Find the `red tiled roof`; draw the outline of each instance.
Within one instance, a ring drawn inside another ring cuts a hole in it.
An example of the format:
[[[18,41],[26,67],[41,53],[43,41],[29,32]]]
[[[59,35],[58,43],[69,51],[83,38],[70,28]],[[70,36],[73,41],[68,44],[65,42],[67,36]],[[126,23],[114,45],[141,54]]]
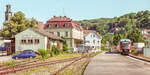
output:
[[[101,38],[103,37],[99,34],[99,33],[94,30],[84,30],[84,37],[90,33],[92,32],[96,34]]]
[[[31,29],[39,33],[52,39],[59,40],[64,40],[62,38],[54,35],[54,34],[46,32],[42,30],[39,30]]]
[[[61,29],[62,28],[64,27],[64,23],[65,24],[69,25],[66,27],[72,27],[77,29],[78,30],[83,30],[80,24],[74,21],[71,21],[73,20],[65,16],[64,17],[60,16],[58,17],[54,16],[54,17],[48,20],[44,27],[44,28],[48,28],[50,23],[52,26],[52,28],[55,28],[56,24],[59,24]]]
[[[48,20],[49,21],[72,21],[72,19],[68,18],[65,16],[64,17],[60,16],[58,17],[54,16],[54,17]]]

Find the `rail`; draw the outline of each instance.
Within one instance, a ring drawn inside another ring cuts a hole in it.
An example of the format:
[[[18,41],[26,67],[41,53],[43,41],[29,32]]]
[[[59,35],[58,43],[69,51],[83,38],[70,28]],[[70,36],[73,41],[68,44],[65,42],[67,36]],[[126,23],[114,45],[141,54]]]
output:
[[[51,65],[59,63],[67,62],[72,61],[76,61],[87,56],[88,55],[84,55],[84,56],[77,57],[65,59],[56,60],[54,61],[40,62],[36,63],[36,62],[40,60],[31,61],[23,63],[25,64],[21,63],[13,66],[9,66],[0,68],[0,75],[5,75],[10,73],[14,73],[15,72],[24,70],[38,67],[42,66]],[[32,63],[30,64],[24,65],[26,64],[24,63]],[[33,63],[34,61],[35,63]]]

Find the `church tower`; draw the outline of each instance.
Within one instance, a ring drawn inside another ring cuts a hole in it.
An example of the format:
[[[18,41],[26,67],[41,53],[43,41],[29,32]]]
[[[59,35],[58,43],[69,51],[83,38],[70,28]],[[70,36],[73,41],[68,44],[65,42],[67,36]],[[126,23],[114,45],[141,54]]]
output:
[[[9,4],[6,5],[5,18],[5,23],[9,22],[10,20],[11,15],[12,17],[11,6],[10,4]]]

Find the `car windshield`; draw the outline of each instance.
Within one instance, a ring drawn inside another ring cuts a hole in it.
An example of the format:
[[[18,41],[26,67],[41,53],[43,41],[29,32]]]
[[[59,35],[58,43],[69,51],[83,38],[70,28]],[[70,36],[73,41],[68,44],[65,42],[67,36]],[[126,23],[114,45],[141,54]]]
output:
[[[33,52],[34,51],[29,50],[25,50],[20,53],[22,54],[29,54]]]

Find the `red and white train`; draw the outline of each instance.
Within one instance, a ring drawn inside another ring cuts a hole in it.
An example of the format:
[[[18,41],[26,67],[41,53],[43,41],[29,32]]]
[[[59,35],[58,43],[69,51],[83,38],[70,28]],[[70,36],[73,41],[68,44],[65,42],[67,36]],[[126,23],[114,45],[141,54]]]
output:
[[[132,43],[130,39],[121,39],[119,43],[120,49],[121,54],[126,55],[128,55],[132,50]]]

